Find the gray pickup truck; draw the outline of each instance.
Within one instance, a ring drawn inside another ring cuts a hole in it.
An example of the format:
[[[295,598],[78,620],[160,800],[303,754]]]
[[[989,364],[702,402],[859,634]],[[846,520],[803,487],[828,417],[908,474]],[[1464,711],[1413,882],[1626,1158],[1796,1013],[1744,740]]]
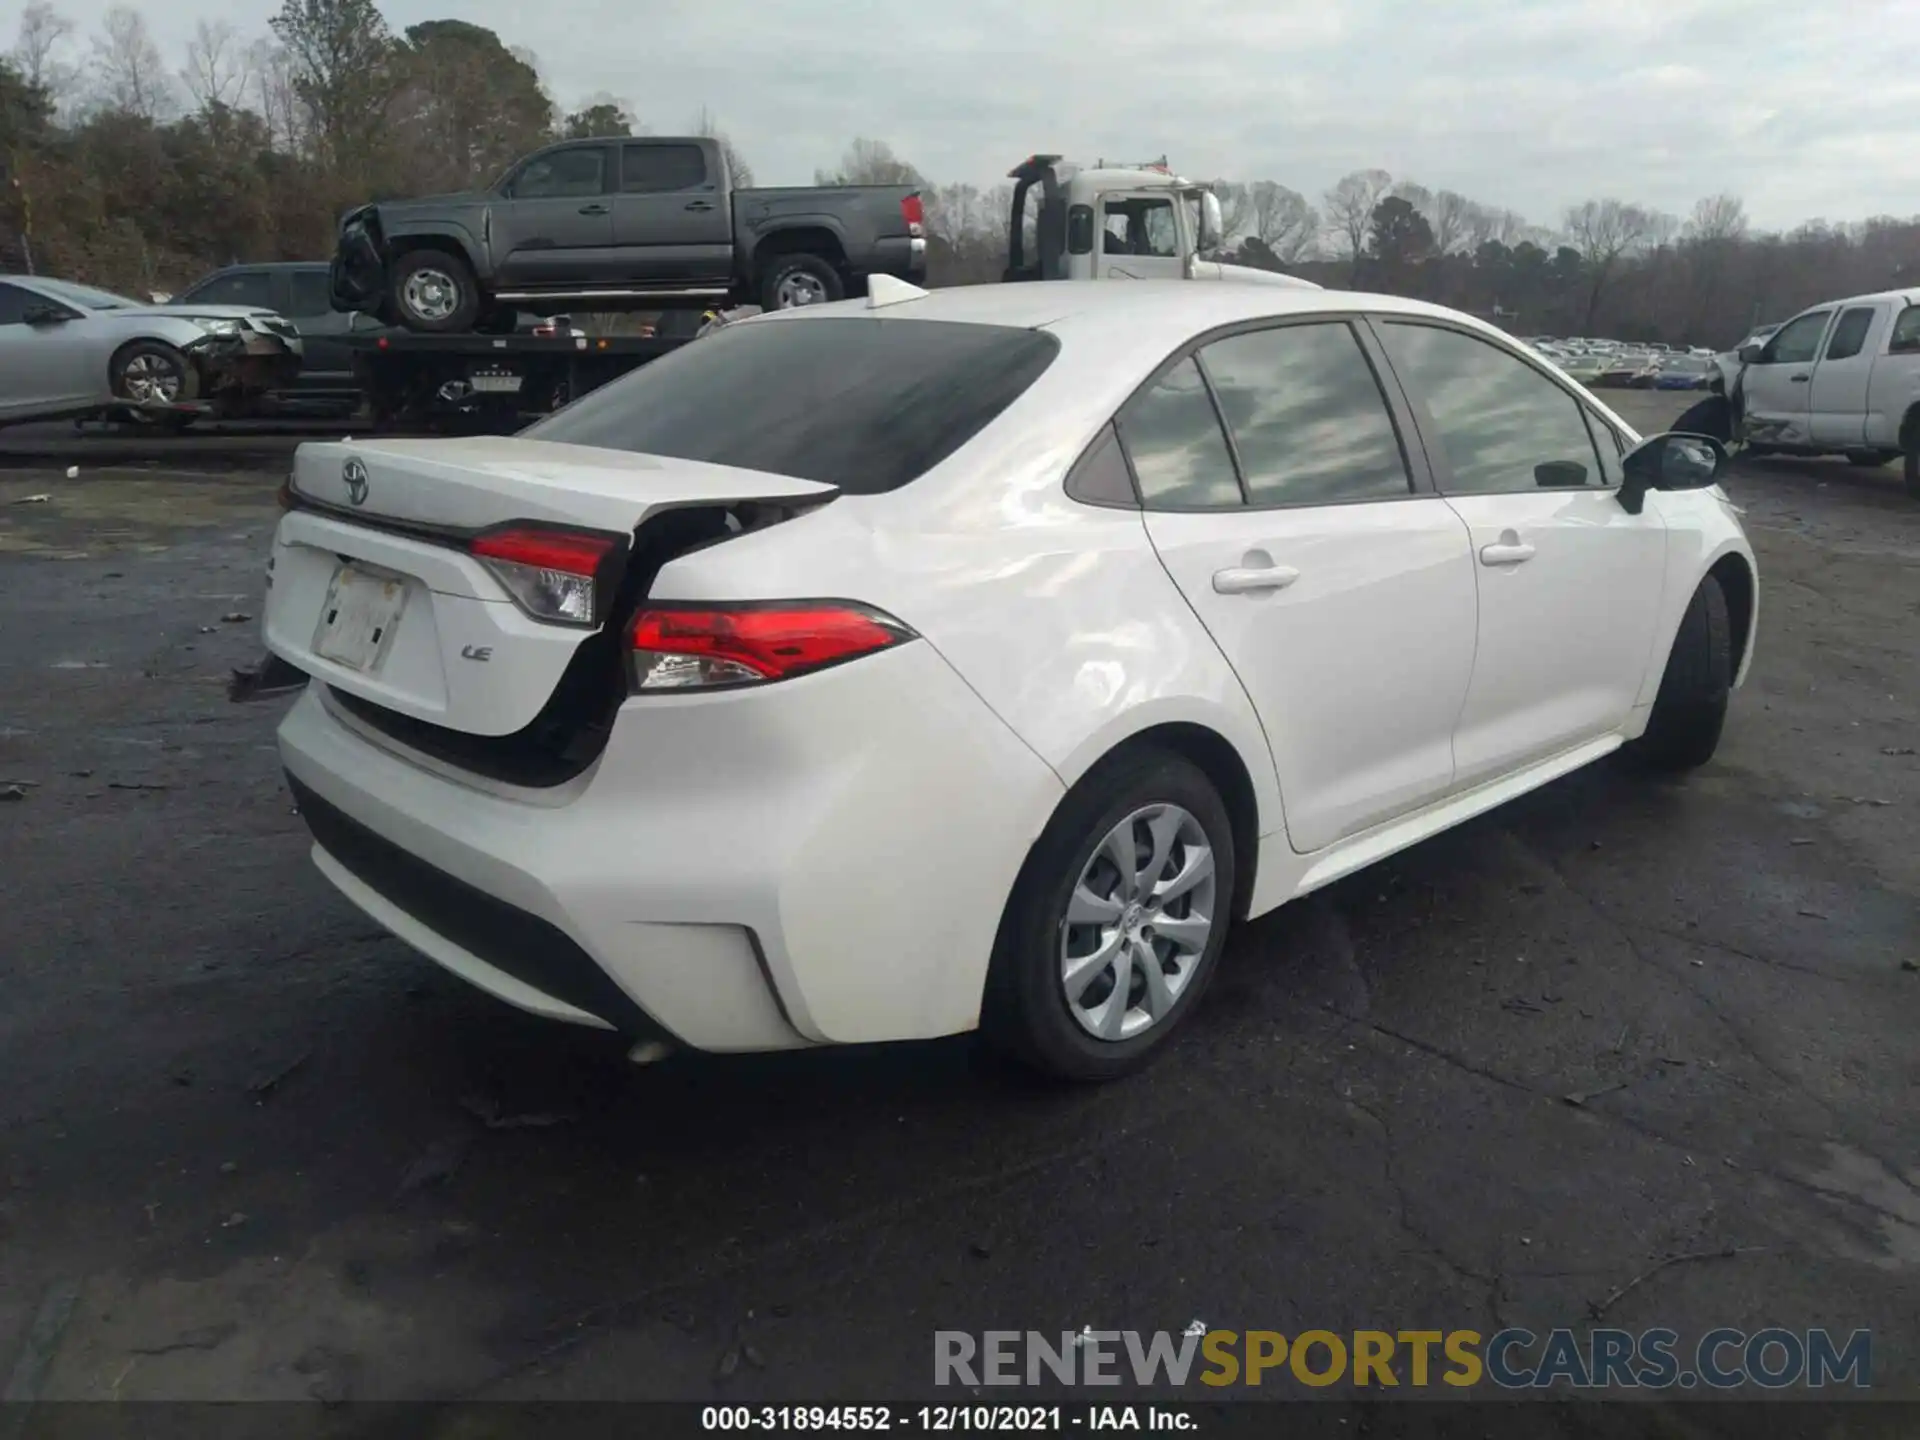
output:
[[[733,189],[723,147],[711,139],[644,137],[572,141],[550,146],[517,162],[490,190],[366,205],[344,216],[331,269],[331,298],[336,310],[365,312],[416,331],[447,333],[512,327],[514,311],[653,309],[751,302],[770,309],[830,301],[858,291],[868,274],[885,274],[916,282],[925,276],[926,248],[921,193],[911,185]]]

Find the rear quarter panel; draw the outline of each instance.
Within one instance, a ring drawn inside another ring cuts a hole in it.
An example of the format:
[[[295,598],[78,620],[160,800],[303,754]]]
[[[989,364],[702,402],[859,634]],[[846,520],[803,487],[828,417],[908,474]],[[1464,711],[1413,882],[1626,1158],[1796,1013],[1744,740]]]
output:
[[[1867,443],[1892,449],[1903,448],[1905,418],[1920,402],[1920,352],[1903,352],[1896,354],[1882,354],[1875,360],[1869,379],[1865,437]]]

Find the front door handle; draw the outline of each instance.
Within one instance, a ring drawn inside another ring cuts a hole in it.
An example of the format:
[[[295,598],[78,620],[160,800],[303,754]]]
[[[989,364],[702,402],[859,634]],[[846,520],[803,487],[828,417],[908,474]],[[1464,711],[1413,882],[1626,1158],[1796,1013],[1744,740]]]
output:
[[[1212,587],[1216,593],[1224,595],[1259,593],[1284,589],[1299,579],[1299,571],[1291,567],[1274,565],[1261,567],[1232,567],[1215,572],[1212,578]]]
[[[594,203],[579,207],[579,214],[587,216],[602,216],[610,213],[606,204]]]
[[[1522,542],[1510,536],[1503,536],[1500,541],[1483,546],[1479,552],[1482,564],[1496,567],[1522,564],[1534,557],[1536,548],[1531,544]]]
[[[714,209],[713,202],[706,200],[696,200],[685,204],[684,209],[688,211],[710,211]]]

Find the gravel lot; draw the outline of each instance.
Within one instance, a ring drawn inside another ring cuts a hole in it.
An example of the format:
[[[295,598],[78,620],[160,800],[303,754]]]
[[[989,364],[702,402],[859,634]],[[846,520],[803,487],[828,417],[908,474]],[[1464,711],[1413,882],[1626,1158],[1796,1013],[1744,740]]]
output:
[[[129,469],[18,458],[0,473],[0,778],[25,792],[0,808],[0,1374],[42,1398],[901,1398],[929,1393],[934,1328],[1449,1328],[1589,1324],[1591,1306],[1677,1255],[1606,1310],[1610,1325],[1873,1328],[1876,1387],[1920,1395],[1920,1122],[1914,1105],[1920,1016],[1920,515],[1896,473],[1825,462],[1753,461],[1734,475],[1763,571],[1759,657],[1715,765],[1681,783],[1655,784],[1611,763],[1580,774],[1241,930],[1192,1033],[1152,1072],[1114,1088],[1048,1091],[981,1059],[969,1041],[634,1068],[596,1036],[531,1020],[470,991],[357,916],[313,870],[272,749],[280,703],[228,704],[228,669],[256,659],[261,566],[280,470],[268,446],[210,455],[185,447]],[[1679,401],[1629,393],[1616,402],[1642,430],[1663,428]]]

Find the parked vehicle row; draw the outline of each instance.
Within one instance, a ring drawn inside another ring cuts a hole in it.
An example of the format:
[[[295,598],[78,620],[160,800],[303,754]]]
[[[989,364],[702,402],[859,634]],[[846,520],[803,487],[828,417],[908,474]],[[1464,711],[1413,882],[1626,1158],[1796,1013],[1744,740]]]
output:
[[[1524,342],[1553,362],[1573,378],[1588,386],[1673,389],[1708,389],[1712,377],[1711,350],[1701,346],[1682,351],[1660,342],[1633,343],[1579,338],[1569,340],[1536,335]]]
[[[316,865],[354,906],[468,982],[532,1013],[625,1035],[643,1060],[674,1046],[740,1052],[945,1035],[977,1028],[1056,1076],[1119,1075],[1158,1052],[1202,998],[1232,922],[1262,913],[1630,744],[1648,763],[1687,768],[1709,759],[1753,647],[1754,559],[1718,480],[1725,452],[1699,436],[1640,437],[1594,397],[1486,323],[1417,301],[1270,286],[1140,282],[1124,285],[874,286],[869,300],[767,313],[728,324],[511,438],[311,443],[298,450],[268,568],[265,643],[311,680],[278,734]]]

